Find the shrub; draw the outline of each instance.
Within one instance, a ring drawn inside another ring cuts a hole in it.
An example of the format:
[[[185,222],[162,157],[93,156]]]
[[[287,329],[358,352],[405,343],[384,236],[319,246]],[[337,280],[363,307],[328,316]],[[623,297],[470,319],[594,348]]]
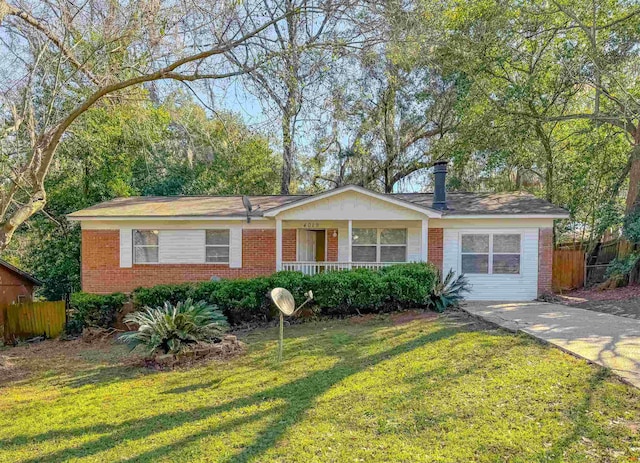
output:
[[[123,293],[115,293],[108,295],[100,295],[84,293],[75,293],[71,296],[70,305],[71,310],[69,319],[67,323],[66,331],[70,334],[78,334],[86,327],[95,327],[108,328],[113,327],[116,320],[117,312],[121,309],[127,298]]]
[[[421,307],[429,305],[431,293],[433,292],[438,272],[432,264],[423,264],[413,263],[382,268],[381,273],[386,284],[389,297],[397,303],[404,305],[408,304]]]
[[[397,264],[380,270],[359,269],[347,271],[321,273],[311,276],[291,271],[278,272],[268,277],[213,281],[189,284],[161,285],[151,288],[139,288],[132,293],[134,304],[137,308],[161,306],[165,300],[173,304],[188,298],[206,301],[217,306],[233,325],[244,322],[267,320],[275,314],[268,293],[273,287],[283,287],[291,291],[298,304],[305,300],[304,293],[310,289],[314,292],[314,309],[328,315],[348,315],[360,312],[378,312],[406,306],[417,307],[428,307],[431,301],[430,297],[435,285],[437,270],[429,263]]]
[[[314,301],[322,313],[333,315],[347,315],[359,312],[374,312],[379,310],[386,298],[386,288],[379,272],[365,269],[358,270],[322,273],[311,277],[309,283],[314,295]]]
[[[129,345],[133,349],[142,345],[148,354],[152,354],[158,351],[168,354],[178,354],[194,344],[200,342],[210,342],[214,340],[224,332],[228,326],[226,318],[215,306],[208,304],[204,301],[193,302],[190,298],[183,302],[178,302],[175,306],[166,301],[163,306],[154,308],[147,307],[142,311],[130,313],[125,318],[125,323],[134,323],[139,326],[138,330],[125,333],[119,336],[119,341]]]
[[[607,268],[605,275],[606,278],[615,278],[622,279],[627,278],[636,265],[640,259],[640,254],[632,253],[624,257],[615,258],[611,262]]]
[[[270,282],[268,278],[262,277],[250,279],[222,280],[210,286],[213,290],[209,297],[209,301],[214,304],[218,305],[233,324],[255,320],[265,320],[269,318],[270,306],[267,293],[270,288]]]
[[[153,287],[147,288],[140,287],[132,292],[132,296],[133,302],[135,307],[157,307],[162,306],[165,302],[169,302],[175,304],[180,301],[184,301],[193,296],[194,291],[197,284],[191,283],[183,283],[181,284],[172,284],[158,285]],[[199,301],[200,298],[193,298]]]
[[[467,278],[462,274],[455,278],[453,270],[450,270],[447,275],[443,280],[440,273],[438,272],[434,289],[430,297],[430,303],[434,310],[441,313],[448,307],[453,306],[457,306],[463,298],[463,294],[469,291],[470,287]]]

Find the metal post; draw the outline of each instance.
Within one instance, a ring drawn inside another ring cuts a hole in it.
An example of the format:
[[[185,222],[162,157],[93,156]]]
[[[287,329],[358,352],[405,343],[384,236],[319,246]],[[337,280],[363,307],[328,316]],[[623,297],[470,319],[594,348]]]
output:
[[[282,361],[283,352],[283,348],[284,326],[284,317],[282,312],[280,312],[280,325],[279,336],[278,357],[278,362]]]

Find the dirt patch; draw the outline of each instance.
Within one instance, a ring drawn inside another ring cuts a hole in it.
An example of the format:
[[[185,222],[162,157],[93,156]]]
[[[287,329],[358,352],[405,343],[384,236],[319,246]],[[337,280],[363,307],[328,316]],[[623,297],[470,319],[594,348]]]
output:
[[[221,342],[211,344],[203,343],[197,344],[192,348],[178,355],[166,354],[156,355],[151,358],[145,358],[138,362],[139,365],[156,370],[167,370],[189,368],[205,363],[212,360],[228,360],[246,352],[246,346],[243,342],[239,341],[235,335],[226,335]]]
[[[574,307],[636,319],[640,319],[640,285],[634,285],[625,287],[606,290],[600,290],[593,288],[585,288],[569,292],[558,296],[557,302]]]

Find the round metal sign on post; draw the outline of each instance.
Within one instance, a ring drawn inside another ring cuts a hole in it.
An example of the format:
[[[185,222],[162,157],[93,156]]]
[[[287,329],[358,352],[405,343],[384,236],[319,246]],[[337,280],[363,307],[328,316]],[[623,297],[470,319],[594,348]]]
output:
[[[295,301],[293,296],[287,289],[278,287],[270,290],[270,297],[279,310],[280,326],[278,353],[278,361],[282,361],[284,329],[284,315],[291,316],[298,310],[313,299],[313,292],[309,291],[305,293],[306,301],[297,308],[295,306]]]
[[[272,300],[276,306],[284,315],[291,316],[295,311],[295,301],[291,293],[286,289],[277,287],[273,289],[270,294]]]

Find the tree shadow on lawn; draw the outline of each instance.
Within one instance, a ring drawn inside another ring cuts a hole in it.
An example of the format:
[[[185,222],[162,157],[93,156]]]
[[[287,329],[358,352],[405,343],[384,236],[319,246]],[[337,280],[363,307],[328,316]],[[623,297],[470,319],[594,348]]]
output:
[[[582,437],[587,437],[589,433],[588,423],[589,419],[588,414],[593,402],[593,397],[595,393],[611,375],[609,370],[598,367],[598,371],[590,378],[588,388],[583,399],[576,407],[571,410],[570,416],[573,426],[570,432],[564,437],[553,444],[551,448],[537,455],[536,461],[564,461],[564,452]]]
[[[352,357],[353,351],[349,349],[331,353],[342,358],[331,368],[314,372],[303,378],[217,406],[201,407],[193,410],[172,412],[141,419],[133,419],[117,425],[102,424],[64,431],[51,431],[35,436],[22,435],[6,440],[0,440],[0,447],[40,443],[52,440],[63,440],[88,434],[106,434],[96,439],[77,446],[22,461],[29,463],[62,461],[73,458],[90,456],[114,447],[121,441],[146,439],[158,433],[171,430],[188,423],[203,420],[218,414],[271,402],[283,401],[285,405],[277,405],[271,409],[228,421],[219,426],[209,427],[176,441],[131,457],[130,460],[152,462],[188,444],[258,420],[270,415],[273,417],[269,426],[251,443],[226,461],[237,463],[246,462],[261,455],[277,443],[287,430],[301,420],[307,410],[313,408],[317,398],[348,377],[396,356],[410,352],[423,346],[455,335],[457,331],[451,328],[442,328],[437,331],[421,336],[382,352],[363,357]]]

